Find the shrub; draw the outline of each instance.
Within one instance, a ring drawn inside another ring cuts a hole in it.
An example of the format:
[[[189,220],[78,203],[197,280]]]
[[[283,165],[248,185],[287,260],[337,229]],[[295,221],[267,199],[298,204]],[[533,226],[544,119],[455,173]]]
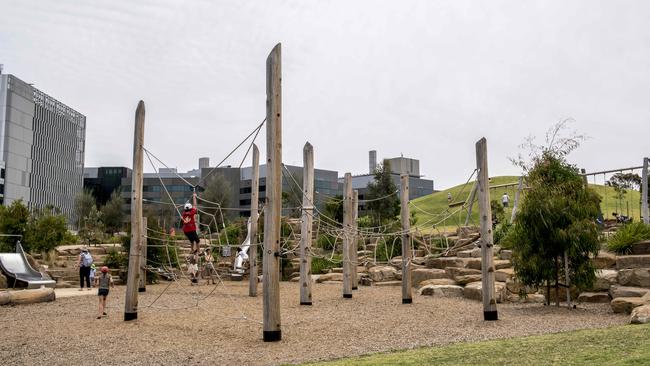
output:
[[[342,259],[340,255],[335,255],[331,261],[329,259],[320,257],[313,257],[311,264],[311,270],[312,274],[319,274],[326,273],[328,269],[333,268],[339,267],[341,264],[338,262]]]
[[[506,238],[509,231],[512,227],[512,224],[506,221],[497,225],[493,232],[493,241],[494,245],[499,244],[509,249],[510,245],[507,240],[503,240]]]
[[[336,239],[334,236],[327,234],[324,233],[319,235],[317,241],[316,246],[325,250],[331,250],[334,248]]]
[[[114,269],[127,269],[128,263],[128,257],[127,255],[116,250],[112,249],[113,250],[109,250],[104,260],[104,264],[108,267]]]
[[[639,222],[637,223],[632,223],[625,225],[617,231],[614,235],[610,237],[607,243],[608,250],[621,254],[627,254],[631,252],[632,246],[634,243],[645,240],[650,240],[650,226],[644,224],[644,223]]]
[[[401,256],[402,250],[402,242],[400,237],[387,236],[382,238],[378,243],[376,250],[376,259],[383,262],[387,261],[396,256]]]

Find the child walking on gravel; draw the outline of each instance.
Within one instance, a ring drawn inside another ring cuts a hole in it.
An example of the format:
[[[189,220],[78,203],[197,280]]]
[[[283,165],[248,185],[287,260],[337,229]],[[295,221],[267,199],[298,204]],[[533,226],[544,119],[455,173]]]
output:
[[[106,310],[106,303],[107,297],[109,293],[109,287],[114,288],[114,283],[111,275],[108,273],[109,271],[108,267],[104,266],[101,269],[101,275],[95,278],[96,284],[98,287],[98,295],[99,299],[98,314],[97,319],[101,319],[102,317],[107,315]]]

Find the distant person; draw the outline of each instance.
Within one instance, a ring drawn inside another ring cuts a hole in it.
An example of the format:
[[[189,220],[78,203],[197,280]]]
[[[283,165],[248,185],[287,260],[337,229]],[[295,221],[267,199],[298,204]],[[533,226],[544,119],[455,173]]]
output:
[[[504,194],[502,196],[502,203],[504,208],[509,207],[509,197],[507,193],[508,192],[504,192]]]
[[[452,200],[452,196],[450,192],[447,194],[447,198],[448,204],[451,204]]]
[[[210,284],[210,280],[213,284],[215,284],[214,277],[214,273],[215,275],[216,271],[214,267],[214,258],[211,251],[211,248],[207,248],[205,252],[204,261],[204,275],[208,277],[208,282],[207,280],[206,284]]]
[[[90,274],[91,266],[93,262],[93,259],[87,248],[88,247],[83,246],[80,253],[77,264],[79,268],[80,283],[80,287],[79,291],[82,291],[84,287],[84,280],[89,291],[91,289],[90,278]]]
[[[200,240],[198,236],[195,218],[197,212],[196,205],[196,193],[193,196],[193,204],[187,203],[184,206],[184,210],[182,214],[183,231],[186,236],[191,244],[192,252],[198,252]]]
[[[96,266],[93,262],[90,267],[90,272],[89,276],[91,285],[94,286],[95,282]]]
[[[195,251],[187,257],[188,267],[188,272],[190,276],[191,285],[198,284],[198,251]]]
[[[107,315],[106,310],[106,303],[107,297],[109,293],[109,287],[115,288],[114,283],[112,277],[109,273],[109,267],[104,266],[100,269],[101,273],[96,279],[96,283],[95,284],[98,288],[98,295],[99,299],[98,314],[97,319],[101,319],[102,317]]]

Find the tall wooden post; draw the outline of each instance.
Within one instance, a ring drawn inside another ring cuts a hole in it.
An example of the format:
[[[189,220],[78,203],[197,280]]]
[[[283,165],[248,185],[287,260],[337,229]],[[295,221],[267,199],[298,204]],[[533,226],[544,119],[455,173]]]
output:
[[[351,257],[352,267],[351,265],[352,273],[352,290],[358,290],[358,242],[359,238],[358,229],[358,222],[357,224],[358,216],[358,190],[353,190],[352,211],[352,226],[354,234],[351,247]]]
[[[142,203],[143,181],[143,153],[145,110],[144,101],[139,101],[135,115],[133,162],[131,198],[131,240],[130,245],[125,306],[124,320],[128,321],[137,319],[138,294],[138,282],[140,274],[140,260],[143,231]]]
[[[520,176],[518,182],[518,187],[515,196],[513,207],[512,209],[511,218],[510,222],[513,223],[516,216],[520,198],[520,194],[523,188],[523,176]]]
[[[402,229],[403,233],[401,238],[402,242],[402,304],[412,304],[412,291],[411,262],[411,257],[412,253],[410,243],[411,236],[410,231],[409,196],[409,175],[403,171],[400,177],[401,181],[401,213]]]
[[[138,292],[144,292],[146,291],[147,253],[147,232],[148,224],[147,217],[143,217],[143,227],[141,251],[140,250],[141,256],[140,274],[139,279]]]
[[[280,297],[279,282],[280,239],[282,194],[281,165],[282,161],[281,100],[282,96],[281,89],[281,46],[278,42],[269,55],[266,62],[267,72],[267,81],[266,85],[267,99],[266,103],[267,111],[266,119],[267,151],[266,196],[264,236],[263,271],[263,338],[264,342],[281,341]]]
[[[314,176],[314,164],[313,147],[308,141],[303,148],[303,187],[302,210],[301,236],[300,247],[300,305],[312,305],[312,290],[311,267],[312,218],[313,212]]]
[[[642,195],[642,210],[643,222],[646,224],[650,224],[650,215],[648,201],[648,175],[649,163],[650,159],[646,157],[643,162],[642,179],[642,185],[641,189]]]
[[[572,307],[571,301],[570,288],[570,276],[569,269],[568,254],[566,249],[564,252],[564,258],[563,258],[565,274],[566,294],[567,303],[568,309]]]
[[[466,220],[464,225],[467,226],[469,225],[471,218],[472,210],[475,199],[478,184],[475,182],[471,191],[468,203],[468,208]]]
[[[252,163],[251,188],[250,221],[251,219],[250,232],[249,261],[249,297],[257,297],[258,270],[257,263],[257,248],[258,244],[257,239],[259,210],[258,206],[259,198],[259,150],[257,145],[253,144]]]
[[[482,261],[481,269],[482,279],[482,295],[484,315],[484,320],[498,320],[498,316],[495,292],[495,277],[493,261],[493,248],[492,217],[490,203],[489,180],[488,172],[487,147],[486,139],[484,137],[476,143],[476,157],[478,173],[478,198],[480,222],[480,237]]]
[[[344,178],[344,190],[343,213],[343,267],[343,298],[352,298],[352,265],[350,251],[353,233],[352,232],[352,184],[351,173],[345,173]]]

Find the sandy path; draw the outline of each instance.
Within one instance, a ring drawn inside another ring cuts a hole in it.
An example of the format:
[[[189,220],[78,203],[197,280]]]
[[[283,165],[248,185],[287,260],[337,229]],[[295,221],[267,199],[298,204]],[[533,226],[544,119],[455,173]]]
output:
[[[127,323],[123,321],[124,286],[113,290],[109,299],[109,317],[96,320],[96,296],[84,296],[59,299],[55,302],[13,307],[0,307],[0,359],[3,365],[41,365],[114,364],[150,365],[157,364],[182,365],[205,364],[240,365],[259,365],[289,363],[342,357],[396,349],[464,341],[472,341],[601,327],[627,323],[628,316],[612,314],[608,304],[581,306],[577,310],[559,309],[535,304],[499,306],[500,322],[483,322],[481,302],[462,299],[447,299],[416,296],[412,305],[402,305],[400,287],[361,287],[352,300],[341,299],[341,285],[320,284],[314,285],[314,303],[312,307],[299,306],[298,288],[295,283],[281,283],[282,301],[283,341],[276,343],[264,343],[261,339],[261,299],[247,297],[247,283],[227,282],[227,290],[220,286],[206,299],[213,286],[194,287],[173,285],[158,299],[153,308],[144,308],[158,296],[166,285],[148,286],[147,292],[141,295],[138,321]],[[243,313],[249,320],[240,319]]]

